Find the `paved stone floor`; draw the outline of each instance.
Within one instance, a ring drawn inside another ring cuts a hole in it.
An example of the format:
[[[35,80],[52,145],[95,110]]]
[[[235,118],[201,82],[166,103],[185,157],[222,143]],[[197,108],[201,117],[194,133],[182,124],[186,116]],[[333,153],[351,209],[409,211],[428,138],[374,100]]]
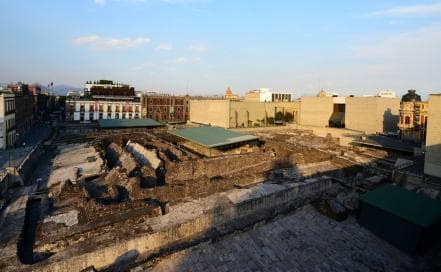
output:
[[[224,237],[219,241],[214,243],[208,242],[173,254],[163,258],[152,268],[136,267],[133,271],[260,271],[421,271],[432,270],[428,265],[424,265],[420,260],[405,254],[358,225],[355,218],[351,217],[342,222],[337,222],[318,213],[313,207],[308,205],[291,214],[276,219],[264,225],[256,226],[250,230]]]

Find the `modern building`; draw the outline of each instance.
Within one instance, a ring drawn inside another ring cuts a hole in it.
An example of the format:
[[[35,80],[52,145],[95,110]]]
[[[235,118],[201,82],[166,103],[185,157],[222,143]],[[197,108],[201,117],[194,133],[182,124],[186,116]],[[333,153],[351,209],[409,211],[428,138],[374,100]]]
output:
[[[332,96],[327,95],[324,91],[320,91],[317,96],[305,96],[300,99],[301,103],[300,108],[300,125],[322,127],[345,127],[346,103],[346,97]]]
[[[428,101],[421,101],[421,97],[417,94],[415,90],[409,90],[407,94],[403,95],[400,104],[400,120],[398,125],[400,132],[400,138],[407,141],[412,141],[416,143],[424,143],[426,135],[426,128],[428,112]]]
[[[192,99],[190,102],[190,121],[194,123],[221,127],[226,128],[264,126],[285,123],[297,123],[299,118],[300,106],[300,101],[288,102],[268,102],[225,100],[198,100]]]
[[[380,91],[377,95],[377,96],[382,97],[390,98],[394,98],[396,97],[396,93],[393,91]]]
[[[153,119],[157,121],[166,122],[186,122],[189,118],[189,106],[190,96],[187,95],[183,96],[177,96],[150,92],[142,95],[141,103],[142,105],[142,118],[149,118]]]
[[[383,133],[391,132],[396,133],[398,129],[400,102],[399,98],[390,98],[374,96],[369,97],[346,97],[345,127],[349,129],[360,131],[368,134]]]
[[[16,139],[16,133],[15,114],[16,110],[15,109],[15,95],[10,92],[0,92],[0,149],[3,149],[14,146]]]
[[[102,119],[134,119],[141,118],[141,98],[135,95],[134,88],[124,84],[115,84],[111,81],[101,80],[96,83],[86,83],[85,88],[85,92],[83,96],[70,96],[66,98],[65,110],[66,112],[66,120],[71,121],[90,121]]]
[[[245,100],[249,101],[262,102],[289,102],[293,101],[293,97],[292,93],[288,92],[276,91],[271,91],[267,88],[261,88],[257,90],[248,91],[245,95]]]
[[[441,178],[441,94],[435,94],[429,96],[428,103],[429,110],[428,115],[426,145],[425,166],[424,170],[425,174],[436,177]]]

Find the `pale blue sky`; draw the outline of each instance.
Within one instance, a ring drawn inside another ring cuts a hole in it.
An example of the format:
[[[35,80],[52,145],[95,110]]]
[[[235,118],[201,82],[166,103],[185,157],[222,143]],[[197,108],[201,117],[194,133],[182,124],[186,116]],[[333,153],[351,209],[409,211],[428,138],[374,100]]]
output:
[[[345,94],[373,94],[380,90],[391,89],[402,95],[407,89],[414,88],[425,94],[441,90],[441,1],[312,1],[270,0],[30,0],[0,0],[0,82],[20,81],[80,85],[86,81],[104,78],[128,83],[141,90],[183,93],[188,89],[191,94],[209,94],[222,93],[228,86],[242,95],[246,90],[263,87],[293,91],[298,96],[308,93],[316,93],[320,88]]]

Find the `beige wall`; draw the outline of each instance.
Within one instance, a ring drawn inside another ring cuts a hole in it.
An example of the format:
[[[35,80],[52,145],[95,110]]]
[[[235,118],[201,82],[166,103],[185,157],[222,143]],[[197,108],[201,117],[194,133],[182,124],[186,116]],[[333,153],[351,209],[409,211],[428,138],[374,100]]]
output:
[[[229,114],[230,100],[190,100],[190,122],[215,126],[226,128],[228,128],[229,120]]]
[[[265,102],[243,101],[232,101],[230,108],[230,128],[239,127],[247,127],[248,121],[252,121],[251,125],[252,127],[255,123],[259,123],[257,120],[266,120],[266,118],[274,118],[276,112],[280,112],[284,113],[289,112],[294,116],[294,123],[298,120],[300,105],[299,101],[291,102]],[[265,122],[260,122],[261,125],[266,125]]]
[[[429,98],[427,131],[426,142],[426,146],[427,150],[425,160],[425,174],[435,176],[441,178],[441,94],[436,95],[430,95]]]
[[[300,115],[300,124],[310,126],[325,127],[329,125],[329,120],[333,112],[333,97],[305,97],[307,96],[301,98]]]
[[[251,120],[251,127],[256,123],[258,123],[265,126],[265,122],[258,122],[258,120],[274,117],[276,112],[290,112],[294,117],[294,121],[299,119],[300,104],[298,101],[292,102],[273,102],[238,101],[222,100],[190,100],[190,121],[194,123],[207,124],[227,128],[242,127],[242,125],[246,128]]]
[[[399,116],[400,100],[397,98],[371,97],[346,97],[346,107],[345,122],[346,128],[364,132],[371,134],[379,132],[396,132],[398,128],[397,127],[399,120]]]

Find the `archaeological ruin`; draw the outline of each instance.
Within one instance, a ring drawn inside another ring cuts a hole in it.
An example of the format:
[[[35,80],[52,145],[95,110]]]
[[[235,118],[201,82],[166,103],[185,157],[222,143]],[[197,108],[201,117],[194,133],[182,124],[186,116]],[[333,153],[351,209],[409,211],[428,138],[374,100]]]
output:
[[[301,210],[301,217],[306,212],[312,210],[327,220],[357,224],[353,218],[357,212],[359,195],[383,184],[391,178],[393,166],[397,158],[406,158],[407,155],[373,148],[340,146],[339,139],[329,135],[317,136],[306,130],[251,130],[246,142],[207,149],[194,145],[163,128],[131,131],[96,131],[84,133],[78,132],[75,137],[61,133],[45,146],[47,152],[41,158],[32,176],[20,193],[10,196],[9,203],[0,222],[2,230],[0,264],[0,271],[131,271],[148,271],[166,256],[174,256],[208,241],[214,243],[233,233],[243,232],[258,225]],[[372,247],[384,241],[376,240]],[[423,261],[418,267],[426,267]]]

